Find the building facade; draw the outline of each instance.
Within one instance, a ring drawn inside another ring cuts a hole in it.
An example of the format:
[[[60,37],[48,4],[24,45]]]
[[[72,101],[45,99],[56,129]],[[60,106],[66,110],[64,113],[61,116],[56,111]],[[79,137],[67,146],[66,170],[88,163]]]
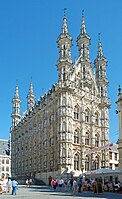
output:
[[[9,177],[11,177],[11,157],[9,151],[9,146],[7,146],[11,143],[7,140],[0,140],[0,179],[5,179]]]
[[[118,99],[116,103],[117,103],[118,107],[117,114],[118,112],[118,117],[119,131],[118,147],[119,153],[119,169],[122,170],[122,92],[120,87],[119,85],[118,92]],[[121,175],[121,179],[122,181],[122,177]]]
[[[119,156],[118,148],[118,144],[114,144],[110,147],[109,154],[109,169],[117,170],[116,169],[118,170]]]
[[[24,118],[20,114],[20,101],[18,89],[18,84],[16,87],[15,95],[12,101],[13,105],[12,116],[11,138],[12,150],[11,154],[12,156],[12,176],[23,179],[30,176],[46,181],[49,175],[56,177],[66,174],[70,169],[75,175],[79,175],[83,171],[105,167],[109,167],[109,150],[105,149],[97,152],[90,155],[86,155],[85,151],[105,145],[109,142],[109,116],[110,100],[108,97],[107,91],[108,81],[106,75],[107,60],[103,53],[101,41],[99,37],[98,45],[97,56],[94,62],[94,66],[92,66],[89,54],[90,36],[87,34],[84,16],[82,16],[81,31],[77,39],[78,53],[79,51],[78,59],[72,62],[71,55],[72,38],[68,31],[68,27],[66,15],[64,14],[62,27],[62,31],[58,38],[57,42],[59,50],[59,56],[57,65],[58,71],[58,79],[51,89],[46,92],[44,96],[41,96],[37,103],[35,103],[35,98],[33,90],[32,81],[30,84],[30,88],[27,97],[27,110]]]

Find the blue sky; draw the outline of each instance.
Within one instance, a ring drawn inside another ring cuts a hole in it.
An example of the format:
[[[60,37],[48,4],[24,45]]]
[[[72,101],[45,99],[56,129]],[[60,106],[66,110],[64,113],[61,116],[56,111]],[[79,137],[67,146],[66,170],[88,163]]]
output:
[[[20,100],[21,98],[21,113],[26,110],[27,104],[26,96],[29,90],[29,84],[32,78],[34,93],[36,96],[36,100],[39,99],[40,95],[47,91],[57,80],[58,75],[56,66],[58,58],[57,38],[61,31],[64,8],[67,8],[67,17],[69,32],[73,36],[72,57],[74,61],[74,56],[78,57],[78,49],[76,45],[76,39],[80,32],[82,11],[84,9],[85,18],[87,31],[91,38],[90,57],[93,64],[97,54],[98,33],[101,33],[101,38],[104,54],[108,60],[107,73],[107,77],[109,81],[108,93],[111,100],[110,117],[110,142],[116,142],[118,138],[118,115],[114,114],[117,107],[115,103],[117,101],[118,87],[119,83],[122,87],[122,31],[122,1],[120,0],[64,0],[21,0],[1,0],[0,3],[0,70],[1,68],[0,77],[0,139],[9,139],[9,130],[11,126],[12,99],[14,95],[16,83],[18,81]]]

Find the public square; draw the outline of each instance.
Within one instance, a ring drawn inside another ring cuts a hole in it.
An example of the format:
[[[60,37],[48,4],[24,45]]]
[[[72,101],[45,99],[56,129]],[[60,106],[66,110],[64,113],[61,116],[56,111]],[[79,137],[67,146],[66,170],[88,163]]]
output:
[[[23,186],[19,186],[18,190],[17,191],[17,195],[12,195],[9,193],[5,193],[7,194],[0,195],[0,199],[8,199],[12,198],[21,199],[27,198],[25,199],[35,199],[33,198],[40,199],[63,199],[78,198],[87,199],[85,198],[92,199],[94,198],[99,199],[97,198],[106,199],[122,199],[122,194],[114,193],[109,193],[95,194],[91,192],[85,193],[77,193],[76,196],[73,196],[71,192],[66,192],[54,191],[48,187],[46,186],[34,186],[30,188],[28,187]]]

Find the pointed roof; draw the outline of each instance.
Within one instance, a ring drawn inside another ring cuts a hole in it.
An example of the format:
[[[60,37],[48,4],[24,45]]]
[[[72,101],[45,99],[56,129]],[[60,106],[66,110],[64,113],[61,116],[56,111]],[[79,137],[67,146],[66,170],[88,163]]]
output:
[[[68,28],[66,16],[66,7],[64,10],[64,14],[62,28],[62,34],[67,34],[68,32]]]
[[[32,82],[30,82],[29,94],[32,95],[33,95],[33,89]]]
[[[91,40],[89,35],[87,34],[85,22],[84,15],[84,10],[82,10],[82,16],[81,29],[80,33],[77,39],[77,43],[79,39],[80,40],[85,38],[89,40],[89,44],[90,44],[90,40]]]
[[[18,85],[16,85],[14,98],[12,99],[12,103],[15,104],[16,103],[20,103],[21,102],[19,96]]]
[[[100,35],[100,32],[98,35],[98,49],[97,53],[98,51],[97,57],[100,58],[104,57],[102,46]]]
[[[84,16],[84,10],[82,10],[82,21],[81,34],[84,35],[86,34],[86,28]]]
[[[19,99],[19,96],[18,85],[16,85],[15,92],[14,99]]]
[[[33,90],[32,80],[30,83],[29,92],[27,96],[28,99],[31,98],[35,99],[34,93]]]
[[[15,98],[19,98],[18,85],[16,85],[15,94]]]
[[[98,44],[97,57],[94,62],[94,64],[98,62],[98,61],[102,61],[106,62],[106,67],[107,65],[107,60],[105,56],[104,55],[102,45],[101,38],[100,37],[100,33],[98,33]]]

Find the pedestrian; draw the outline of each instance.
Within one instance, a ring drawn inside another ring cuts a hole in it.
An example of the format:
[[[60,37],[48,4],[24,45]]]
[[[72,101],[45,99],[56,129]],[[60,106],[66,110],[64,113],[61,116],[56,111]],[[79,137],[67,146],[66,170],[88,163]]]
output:
[[[4,193],[8,192],[7,191],[7,182],[4,178],[3,184],[2,182]]]
[[[63,183],[64,185],[64,180],[61,178],[63,177],[61,177],[58,183],[59,189],[61,191],[62,191]]]
[[[12,182],[10,178],[8,178],[7,187],[8,185],[8,193],[10,193],[12,185]]]
[[[48,178],[49,186],[51,186],[52,178],[50,175]]]
[[[54,180],[52,180],[53,189],[56,190],[57,184],[57,182],[55,178]]]
[[[66,179],[64,180],[65,192],[67,192],[68,188],[68,180]]]
[[[73,180],[73,195],[76,195],[77,187],[77,182],[74,178]]]
[[[81,192],[82,184],[82,177],[81,177],[78,182],[78,192]]]
[[[73,176],[70,180],[70,190],[72,190],[73,186]]]
[[[12,195],[14,195],[15,194],[16,196],[16,191],[18,184],[18,182],[14,180],[12,180]]]
[[[25,183],[26,185],[27,188],[29,183],[28,179],[27,179]]]
[[[33,186],[32,185],[32,178],[30,178],[29,181],[29,187]]]

